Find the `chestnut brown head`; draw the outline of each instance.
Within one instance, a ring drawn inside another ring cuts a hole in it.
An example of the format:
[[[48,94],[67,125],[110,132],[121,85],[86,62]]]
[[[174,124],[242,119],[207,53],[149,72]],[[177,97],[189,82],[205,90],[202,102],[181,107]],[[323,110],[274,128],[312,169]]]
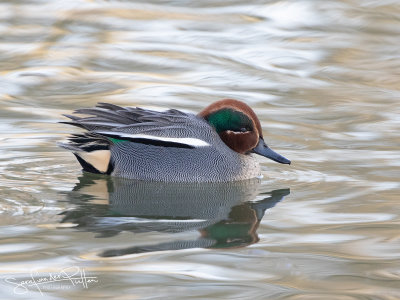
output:
[[[281,163],[290,164],[290,161],[271,150],[265,143],[264,141],[260,122],[254,111],[246,104],[240,101],[232,99],[225,99],[216,102],[210,105],[200,112],[199,116],[203,117],[216,131],[222,140],[228,147],[237,152],[243,154],[256,153]]]

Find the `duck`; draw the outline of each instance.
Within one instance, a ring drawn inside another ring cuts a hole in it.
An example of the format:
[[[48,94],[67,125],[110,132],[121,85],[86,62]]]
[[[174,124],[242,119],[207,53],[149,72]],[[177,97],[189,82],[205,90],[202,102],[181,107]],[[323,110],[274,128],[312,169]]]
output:
[[[255,154],[265,157],[282,164],[290,164],[291,161],[277,153],[267,146],[264,139],[260,122],[252,108],[244,102],[233,99],[223,99],[209,105],[197,114],[188,113],[175,109],[169,109],[161,112],[137,107],[124,107],[113,104],[100,102],[93,108],[83,108],[75,110],[73,114],[64,114],[70,120],[59,122],[83,128],[86,132],[69,135],[67,142],[59,142],[59,146],[72,152],[80,164],[84,172],[96,173],[137,180],[172,182],[224,182],[244,180],[261,176],[261,169]]]

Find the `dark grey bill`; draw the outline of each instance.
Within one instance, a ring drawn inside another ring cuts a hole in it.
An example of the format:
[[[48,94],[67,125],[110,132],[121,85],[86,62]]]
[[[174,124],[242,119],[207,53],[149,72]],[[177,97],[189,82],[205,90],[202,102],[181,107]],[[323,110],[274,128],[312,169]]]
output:
[[[291,161],[282,156],[271,149],[267,146],[262,138],[260,138],[259,142],[255,148],[251,151],[257,154],[261,155],[279,163],[286,164],[291,164]]]

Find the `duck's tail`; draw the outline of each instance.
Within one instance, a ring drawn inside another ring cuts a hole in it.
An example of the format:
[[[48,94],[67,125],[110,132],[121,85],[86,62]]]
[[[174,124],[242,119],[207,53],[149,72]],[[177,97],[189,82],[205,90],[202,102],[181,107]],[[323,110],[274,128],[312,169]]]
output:
[[[81,134],[74,134],[69,137],[68,142],[62,143],[57,143],[61,147],[70,150],[76,157],[78,161],[81,165],[84,171],[100,174],[110,174],[113,170],[113,164],[111,158],[111,150],[110,152],[111,141],[104,136],[92,133],[85,133]]]

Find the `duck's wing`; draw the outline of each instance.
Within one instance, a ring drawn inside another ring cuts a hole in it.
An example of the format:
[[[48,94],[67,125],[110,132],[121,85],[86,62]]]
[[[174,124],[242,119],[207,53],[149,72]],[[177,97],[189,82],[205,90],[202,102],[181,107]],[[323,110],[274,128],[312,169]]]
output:
[[[141,124],[145,126],[153,125],[158,126],[164,126],[172,123],[186,123],[188,120],[189,114],[176,110],[172,109],[160,112],[136,107],[123,107],[107,103],[99,103],[95,108],[86,108],[75,110],[73,115],[63,115],[72,120],[70,121],[60,122],[69,124],[83,128],[89,131],[108,130],[115,130],[119,129],[124,130],[123,128],[132,125],[137,125]],[[76,114],[82,115],[88,115],[84,117],[77,116]]]
[[[86,135],[92,141],[94,136],[107,137],[116,140],[124,140],[135,142],[167,146],[175,146],[191,148],[209,146],[209,142],[215,139],[215,132],[205,120],[193,114],[182,112],[178,110],[172,109],[160,112],[136,107],[122,107],[112,104],[104,103],[100,103],[94,108],[86,108],[76,110],[73,115],[65,115],[71,121],[60,122],[84,128],[89,131]],[[79,144],[84,139],[79,135],[79,139],[75,138],[70,139],[70,143],[76,140]],[[86,115],[81,117],[74,114]],[[104,140],[100,139],[104,146]]]

